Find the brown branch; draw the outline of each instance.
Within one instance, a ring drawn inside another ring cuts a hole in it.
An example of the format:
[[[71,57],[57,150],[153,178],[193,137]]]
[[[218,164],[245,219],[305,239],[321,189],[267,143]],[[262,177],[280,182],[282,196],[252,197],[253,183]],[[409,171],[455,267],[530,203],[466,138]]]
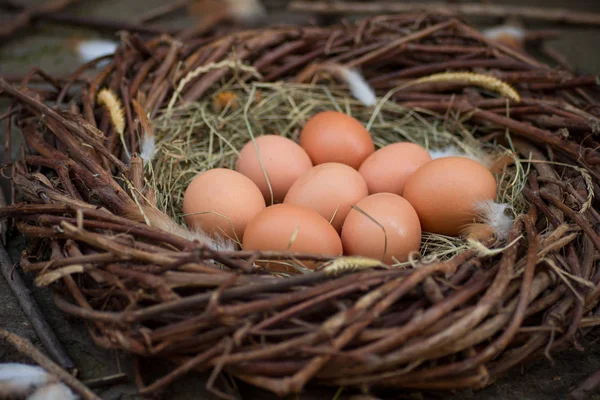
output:
[[[88,17],[71,15],[60,13],[41,16],[39,18],[46,21],[61,24],[84,27],[104,31],[113,32],[124,31],[148,35],[158,35],[162,34],[173,35],[177,34],[179,30],[125,22],[112,19],[102,19],[95,17]]]
[[[83,16],[67,14],[59,11],[67,6],[51,11],[47,11],[30,13],[22,17],[18,16],[16,17],[23,21],[21,24],[28,18],[26,25],[22,28],[36,21],[43,21],[74,26],[78,26],[110,32],[125,31],[149,35],[168,34],[174,35],[180,30],[149,26],[141,23],[132,23],[110,19],[103,19],[95,17]],[[22,15],[28,13],[28,9],[23,5],[14,1],[8,0],[3,0],[1,6],[11,11],[21,11]],[[55,0],[55,3],[72,3],[80,0]]]
[[[578,387],[571,392],[568,397],[569,400],[582,400],[590,398],[593,393],[597,392],[600,388],[600,370],[594,373],[580,383]]]
[[[289,10],[325,14],[347,14],[351,13],[384,14],[414,12],[420,11],[453,16],[463,16],[497,18],[516,18],[560,24],[565,24],[579,26],[600,26],[600,14],[588,12],[578,12],[566,9],[553,8],[553,9],[534,7],[502,5],[482,4],[475,3],[451,4],[438,2],[430,3],[403,2],[381,1],[361,2],[339,1],[332,2],[314,1],[294,1],[289,4]]]
[[[13,346],[21,353],[25,355],[34,361],[45,370],[52,375],[53,375],[68,386],[85,400],[101,400],[100,398],[84,385],[38,350],[27,340],[19,336],[4,329],[0,328],[0,338]]]
[[[108,152],[103,145],[88,135],[81,127],[66,119],[57,112],[38,100],[31,97],[17,89],[0,78],[0,92],[2,91],[14,98],[21,101],[42,114],[55,120],[61,124],[76,135],[81,139],[92,145],[119,168],[122,172],[127,173],[128,169],[125,165],[112,154]]]
[[[186,7],[192,0],[173,0],[172,2],[158,6],[145,12],[137,18],[137,22],[141,24],[150,22],[182,9]]]
[[[573,210],[556,197],[546,192],[540,192],[541,197],[548,201],[557,208],[561,211],[567,216],[571,218],[583,231],[592,242],[598,251],[600,251],[600,237],[591,225],[586,217],[578,212]]]
[[[40,16],[54,13],[67,7],[73,3],[77,2],[77,0],[52,0],[38,5],[34,5],[24,9],[20,14],[15,17],[8,23],[4,25],[0,30],[0,40],[5,40],[16,32],[29,26],[34,19]]]
[[[5,197],[4,192],[0,186],[0,249],[1,247],[6,245],[6,240],[8,228],[8,225],[6,219],[1,217],[1,212],[7,205]],[[9,153],[10,151],[10,147],[6,146],[8,150]]]
[[[157,392],[159,390],[167,386],[174,381],[192,370],[198,368],[202,363],[205,370],[209,366],[208,361],[223,351],[223,344],[218,345],[210,348],[204,352],[197,355],[173,370],[165,376],[157,380],[148,386],[138,388],[141,395],[146,395]]]

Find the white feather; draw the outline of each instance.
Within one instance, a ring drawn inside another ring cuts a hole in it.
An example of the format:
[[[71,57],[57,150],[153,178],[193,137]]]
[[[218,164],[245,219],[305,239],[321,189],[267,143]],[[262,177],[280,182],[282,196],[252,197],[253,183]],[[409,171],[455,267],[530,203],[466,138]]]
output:
[[[261,20],[265,18],[267,14],[265,9],[262,3],[258,0],[227,0],[227,3],[230,9],[230,13],[234,19],[240,22],[249,23],[254,23]]]
[[[114,54],[118,46],[116,42],[105,40],[94,39],[92,40],[84,40],[78,43],[76,49],[78,54],[82,61],[87,62],[106,55]]]
[[[34,390],[46,384],[51,380],[51,376],[44,370],[37,366],[13,363],[0,364],[0,399],[16,397],[23,397],[30,393]]]
[[[163,230],[191,241],[197,241],[201,244],[215,250],[224,250],[231,251],[235,249],[235,243],[231,240],[225,237],[220,237],[216,235],[213,237],[207,233],[201,230],[192,230],[178,224],[168,216],[155,208],[151,207],[139,207],[135,205],[124,208],[121,216],[143,223],[148,223],[152,226]]]
[[[145,134],[142,140],[141,152],[140,157],[146,162],[151,162],[153,158],[155,150],[155,137],[152,135]]]
[[[343,78],[347,83],[354,97],[361,101],[364,105],[369,107],[375,105],[377,101],[375,93],[373,89],[367,82],[358,70],[342,67],[341,69]]]
[[[181,226],[181,231],[178,235],[192,241],[197,241],[200,243],[205,245],[214,250],[223,251],[231,251],[235,250],[235,243],[231,240],[218,235],[211,236],[205,232],[197,230],[187,229]]]
[[[491,200],[486,200],[478,203],[476,207],[482,222],[490,226],[494,232],[495,235],[498,240],[506,240],[510,230],[514,221],[513,217],[509,213],[512,209],[509,204],[501,203],[497,203]]]
[[[76,400],[79,398],[70,390],[72,389],[61,383],[57,382],[55,383],[49,384],[38,389],[37,391],[27,398],[27,400]]]
[[[522,29],[514,26],[506,25],[502,25],[483,30],[483,35],[489,39],[495,40],[503,36],[510,36],[520,41],[524,39],[525,33]]]
[[[474,155],[466,153],[466,152],[454,146],[448,146],[441,149],[433,150],[429,150],[429,153],[433,160],[440,158],[449,157],[461,157],[468,158],[481,163],[485,165],[485,163],[483,159]]]
[[[226,251],[232,251],[236,249],[236,245],[233,241],[222,236],[215,235],[212,239],[210,246],[213,250]],[[201,235],[197,232],[191,232],[195,235]],[[208,235],[205,233],[200,233],[203,235],[206,237]]]

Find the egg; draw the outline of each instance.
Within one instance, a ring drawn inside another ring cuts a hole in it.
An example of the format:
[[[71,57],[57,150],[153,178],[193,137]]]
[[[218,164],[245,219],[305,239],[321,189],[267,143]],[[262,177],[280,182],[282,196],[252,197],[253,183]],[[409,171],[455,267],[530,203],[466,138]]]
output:
[[[393,264],[396,260],[400,262],[408,260],[409,254],[419,250],[421,242],[421,228],[418,215],[410,203],[401,196],[391,193],[377,193],[364,198],[356,204],[356,208],[350,211],[343,225],[341,237],[345,254],[379,259],[388,264]]]
[[[236,170],[251,179],[259,188],[268,204],[282,202],[289,189],[299,176],[313,167],[312,163],[308,155],[301,146],[289,139],[278,135],[267,135],[258,137],[253,141],[248,142],[241,150],[236,165]],[[268,178],[268,184],[265,175],[265,171]]]
[[[423,165],[432,160],[428,151],[419,145],[407,142],[388,145],[376,151],[367,158],[361,165],[358,171],[362,175],[366,182],[369,190],[369,194],[382,193],[393,193],[402,195],[406,181],[410,175]]]
[[[370,134],[360,122],[347,114],[333,111],[326,111],[317,114],[307,121],[300,134],[300,144],[306,151],[315,165],[331,162],[342,163],[357,169],[366,158],[374,152],[374,145]]]
[[[210,234],[228,237],[235,240],[242,239],[246,226],[251,219],[266,207],[265,201],[260,190],[250,179],[238,172],[228,169],[218,168],[203,172],[194,178],[187,188],[184,194],[183,209],[187,225],[193,228],[199,229]]]
[[[495,200],[497,192],[497,186],[495,178],[489,170],[479,162],[463,157],[445,157],[431,161],[420,168],[409,177],[404,188],[403,197],[411,203],[419,216],[423,231],[451,236],[458,236],[464,226],[473,222],[478,210],[478,202],[489,200]]]
[[[269,207],[262,211],[253,218],[247,226],[243,241],[243,248],[247,251],[285,251],[316,254],[328,256],[337,256],[342,254],[342,246],[340,238],[335,230],[326,219],[314,211],[298,205],[290,204],[278,204]],[[293,266],[286,268],[282,263],[271,262],[266,265],[272,270],[294,272]],[[314,262],[302,262],[303,265],[309,268],[314,268]]]
[[[299,177],[289,190],[285,198],[284,203],[300,205],[312,209],[329,221],[339,233],[343,222],[352,205],[368,195],[367,185],[361,175],[354,169],[344,164],[336,163],[326,163],[314,167]]]

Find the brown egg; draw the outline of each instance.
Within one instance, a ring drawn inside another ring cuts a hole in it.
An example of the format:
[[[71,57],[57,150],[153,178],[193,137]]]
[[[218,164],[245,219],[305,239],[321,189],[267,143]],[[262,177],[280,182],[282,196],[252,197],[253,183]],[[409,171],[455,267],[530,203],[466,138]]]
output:
[[[331,222],[334,228],[339,232],[346,216],[354,204],[368,195],[368,188],[362,176],[354,169],[346,165],[338,163],[326,163],[314,167],[303,175],[293,184],[285,198],[284,203],[301,205],[317,212],[327,220]]]
[[[388,145],[378,150],[367,158],[362,164],[358,170],[365,180],[369,189],[369,194],[380,193],[393,193],[401,195],[408,177],[423,165],[432,160],[428,151],[419,145],[407,142],[402,143],[396,143]]]
[[[342,246],[341,241],[336,231],[324,218],[314,211],[294,204],[277,204],[267,208],[254,217],[247,226],[243,242],[243,248],[247,251],[285,251],[317,254],[329,256],[337,256],[342,254]],[[280,263],[270,261],[268,268],[275,271],[295,272],[293,268],[287,268]],[[308,262],[301,263],[308,268],[314,268],[314,263]]]
[[[423,231],[453,236],[457,236],[465,225],[474,222],[478,202],[486,200],[494,200],[496,196],[496,180],[489,170],[484,166],[476,161],[461,157],[443,157],[427,163],[410,176],[405,186],[403,195],[413,206],[418,213]]]
[[[370,134],[359,121],[348,115],[333,111],[326,111],[316,115],[306,122],[300,136],[300,144],[306,151],[315,165],[331,162],[342,163],[357,169],[366,158],[374,152],[374,145]]]
[[[364,198],[356,205],[357,209],[351,210],[344,223],[341,236],[345,254],[380,259],[387,264],[393,264],[396,260],[402,262],[407,260],[411,252],[419,250],[421,242],[421,228],[418,216],[411,204],[402,197],[391,193],[377,193]]]
[[[251,179],[260,189],[267,203],[270,204],[283,201],[289,189],[299,176],[312,168],[312,162],[304,149],[290,139],[276,135],[264,135],[256,138],[254,142],[250,141],[241,150],[236,166],[236,170]],[[272,189],[273,199],[265,175],[265,171]],[[256,149],[258,146],[258,154]]]
[[[187,188],[184,194],[183,210],[186,222],[188,226],[202,230],[210,234],[215,234],[241,240],[247,224],[252,218],[266,207],[265,201],[259,189],[249,178],[233,170],[219,168],[206,171],[194,178]]]

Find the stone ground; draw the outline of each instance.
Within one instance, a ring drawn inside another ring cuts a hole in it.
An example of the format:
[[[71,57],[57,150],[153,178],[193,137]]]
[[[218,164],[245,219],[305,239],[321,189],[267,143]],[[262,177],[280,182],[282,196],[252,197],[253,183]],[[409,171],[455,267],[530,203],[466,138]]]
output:
[[[525,399],[540,400],[565,398],[566,394],[588,375],[600,368],[600,346],[597,342],[600,336],[592,334],[583,344],[586,350],[582,352],[568,351],[554,356],[554,364],[545,359],[515,371],[498,382],[480,392],[464,391],[445,397],[457,400]],[[7,43],[0,43],[0,75],[21,75],[34,66],[39,67],[52,74],[63,75],[73,70],[79,62],[69,48],[67,39],[75,37],[100,37],[99,33],[82,29],[75,29],[61,26],[41,24],[27,30],[23,34]],[[92,343],[83,323],[66,317],[52,305],[48,291],[31,286],[31,277],[26,276],[31,292],[69,353],[76,363],[82,380],[91,379],[113,374],[121,371],[128,372],[128,361],[125,355],[98,349]],[[583,72],[600,73],[600,56],[597,45],[600,35],[600,29],[569,29],[564,30],[559,40],[553,42],[553,46],[562,53]],[[111,0],[93,1],[87,0],[70,9],[77,14],[127,20],[139,14],[141,8],[147,10],[161,4],[162,0]],[[4,280],[0,277],[0,326],[29,339],[40,346],[36,336]],[[190,376],[174,386],[163,398],[170,399],[211,399],[215,397],[204,389],[206,376]],[[567,7],[573,10],[600,12],[600,0],[546,0],[510,1],[492,0],[497,4],[527,4],[551,7]],[[266,2],[272,14],[271,20],[281,23],[309,20],[307,16],[284,12],[285,1],[271,0]],[[136,399],[135,388],[129,383],[98,391],[103,399]],[[0,362],[27,361],[10,347],[0,343]],[[8,250],[15,264],[23,244],[22,238],[15,236],[9,238]],[[242,386],[241,391],[244,399],[273,399],[272,395]],[[320,390],[302,397],[308,399],[330,399],[335,397],[335,391]],[[172,26],[188,23],[185,17],[178,16],[161,23]],[[17,135],[14,141],[13,154],[17,157],[20,141]],[[9,19],[8,15],[0,13],[0,23]],[[0,129],[0,141],[4,142],[4,124]],[[5,159],[6,154],[0,153],[0,165]],[[0,112],[7,105],[0,100]],[[0,181],[0,185],[6,190],[6,182]]]

